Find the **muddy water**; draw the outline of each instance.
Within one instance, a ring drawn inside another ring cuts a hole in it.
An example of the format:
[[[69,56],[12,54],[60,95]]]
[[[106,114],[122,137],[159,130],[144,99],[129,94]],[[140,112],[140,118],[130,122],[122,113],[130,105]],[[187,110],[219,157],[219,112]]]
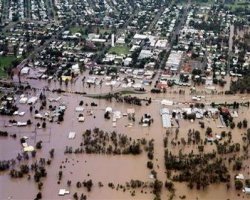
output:
[[[23,117],[0,117],[1,130],[6,130],[11,133],[16,133],[19,137],[15,140],[11,138],[0,138],[0,160],[15,158],[17,154],[22,151],[19,139],[24,135],[29,137],[28,144],[33,145],[39,140],[43,140],[43,148],[37,152],[37,157],[44,157],[49,158],[49,149],[55,148],[55,157],[48,169],[48,176],[43,180],[44,186],[42,193],[44,199],[71,199],[74,192],[87,194],[88,199],[152,199],[154,198],[149,189],[140,190],[136,190],[136,194],[133,198],[129,191],[113,190],[106,185],[110,182],[117,184],[124,184],[132,179],[138,179],[144,181],[153,181],[149,177],[150,171],[146,168],[147,156],[144,152],[140,156],[124,155],[120,156],[100,155],[89,155],[83,154],[73,155],[64,155],[65,146],[79,147],[81,141],[81,135],[84,130],[98,127],[106,131],[115,131],[125,134],[135,139],[144,137],[149,140],[153,138],[155,140],[154,167],[158,174],[158,178],[164,182],[166,178],[164,163],[164,155],[163,140],[166,130],[162,128],[161,118],[159,112],[161,107],[160,100],[164,98],[182,102],[188,102],[192,100],[187,87],[185,96],[174,92],[179,90],[179,88],[169,89],[166,94],[162,94],[152,95],[148,93],[140,96],[145,97],[150,97],[154,100],[151,105],[135,106],[122,103],[111,102],[104,100],[87,98],[82,96],[68,93],[61,95],[46,92],[47,97],[53,97],[62,96],[61,102],[67,104],[67,109],[64,116],[64,122],[60,124],[46,122],[48,127],[44,130],[35,128],[36,123],[42,121],[33,119],[33,115],[29,111],[29,106],[25,105],[19,105],[20,111],[27,111]],[[175,199],[179,199],[179,196],[186,195],[187,199],[238,199],[247,198],[247,196],[234,190],[232,181],[232,188],[228,192],[224,184],[210,186],[206,191],[189,190],[184,183],[175,183],[176,193]],[[33,199],[38,191],[34,181],[25,179],[15,180],[10,179],[7,173],[2,173],[0,177],[0,199],[6,199],[11,196],[14,199]],[[125,117],[117,120],[117,127],[112,127],[112,120],[104,120],[104,111],[107,106],[111,107],[122,112],[126,112],[127,108],[135,108],[136,114],[136,123],[131,127],[125,127],[125,125],[132,122]],[[85,91],[88,93],[98,93],[107,92],[112,89],[104,84],[101,89],[99,86],[88,88],[82,85],[81,77],[73,84],[69,84],[67,88],[63,82],[62,88],[69,91]],[[180,129],[179,138],[187,138],[188,129],[193,129],[200,130],[203,139],[205,130],[203,130],[199,127],[198,122],[192,123],[188,121],[180,120]],[[228,102],[244,98],[249,100],[249,96],[220,96],[210,95],[203,101],[206,103],[213,101]],[[8,119],[14,119],[22,121],[29,119],[34,123],[29,127],[3,127],[4,124],[8,124]],[[92,191],[88,194],[84,188],[77,189],[75,185],[77,181],[87,180],[92,178],[94,185]],[[81,123],[77,121],[78,113],[75,112],[75,108],[81,100],[88,104],[83,113],[85,117],[85,122]],[[149,113],[154,119],[154,123],[149,127],[143,127],[138,124],[141,117],[144,113]],[[219,120],[211,120],[205,120],[205,125],[212,127],[214,133],[219,133],[223,130],[229,131],[231,129],[220,129],[216,126],[220,124]],[[197,151],[196,146],[174,147],[169,144],[168,149],[177,154],[181,148],[186,152],[193,150]],[[240,117],[234,121],[237,122],[245,118],[250,120],[249,109],[241,109],[239,113]],[[33,87],[39,88],[48,85],[47,81],[28,80]],[[233,140],[241,143],[241,135],[245,130],[234,129],[233,134]],[[58,192],[60,188],[65,188],[70,190],[70,195],[63,197],[58,197]],[[57,183],[57,177],[60,165],[63,167],[63,177],[59,186]],[[73,141],[68,139],[68,134],[71,130],[76,132],[76,137]],[[60,87],[59,83],[52,81],[49,85],[50,90],[51,89]],[[162,194],[162,199],[167,199],[170,193],[163,189]],[[205,151],[212,151],[216,145],[205,145]],[[67,180],[72,180],[72,186],[68,188],[66,184]],[[181,104],[169,108],[184,107],[190,106]],[[93,115],[88,117],[87,113],[88,109],[93,111]],[[90,107],[91,102],[97,103],[99,107]],[[105,185],[102,189],[97,186],[99,181]],[[169,137],[169,142],[174,136],[174,128]],[[248,173],[250,169],[246,168],[244,174]],[[39,109],[40,103],[34,106]],[[68,162],[64,163],[66,158],[68,158]],[[34,93],[39,95],[39,90]],[[60,103],[53,103],[54,106]],[[31,91],[29,95],[34,95]],[[241,196],[237,196],[238,192]]]

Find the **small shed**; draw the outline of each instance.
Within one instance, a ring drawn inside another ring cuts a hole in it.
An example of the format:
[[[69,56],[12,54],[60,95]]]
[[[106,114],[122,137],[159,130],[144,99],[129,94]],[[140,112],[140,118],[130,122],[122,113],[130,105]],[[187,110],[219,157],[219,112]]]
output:
[[[70,192],[64,189],[60,189],[58,195],[60,196],[64,196],[65,194],[69,194]]]
[[[70,76],[61,76],[63,82],[64,81],[65,83],[66,80],[71,81],[72,77]]]
[[[35,104],[37,102],[38,98],[39,97],[34,97],[36,96],[32,97],[26,102],[30,105]]]
[[[162,105],[166,105],[169,106],[173,105],[173,101],[169,100],[163,99],[161,102]]]
[[[250,193],[250,188],[249,187],[245,187],[244,190],[244,191],[248,196]]]
[[[82,116],[80,117],[78,117],[78,122],[84,122],[85,120],[86,119]]]
[[[21,69],[20,74],[23,75],[27,75],[29,73],[30,69],[29,67],[25,67]]]
[[[19,103],[22,104],[26,104],[28,100],[28,98],[26,97],[22,97],[21,99],[20,97]]]
[[[70,139],[74,139],[75,138],[75,134],[77,133],[74,132],[69,132],[69,134],[68,138]]]
[[[78,112],[83,112],[84,111],[84,107],[79,106],[75,108],[75,111]]]
[[[106,107],[105,112],[109,112],[112,113],[112,108],[110,107]]]

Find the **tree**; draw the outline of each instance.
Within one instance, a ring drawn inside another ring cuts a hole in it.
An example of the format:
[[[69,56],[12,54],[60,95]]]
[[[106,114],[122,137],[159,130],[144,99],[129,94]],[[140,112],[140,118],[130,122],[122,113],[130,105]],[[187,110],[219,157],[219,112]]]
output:
[[[36,148],[39,149],[43,148],[42,147],[42,141],[38,141],[36,144]]]
[[[65,82],[66,88],[68,86],[69,80],[70,79],[66,79]]]
[[[250,142],[250,127],[247,131],[247,137],[249,144]]]
[[[246,187],[250,187],[250,179],[246,179],[245,182]]]
[[[70,187],[71,185],[71,181],[69,179],[67,182],[67,186]]]
[[[195,139],[197,143],[200,142],[200,138],[201,140],[200,135],[200,133],[197,129],[194,134],[195,134]]]
[[[82,106],[84,102],[81,100],[79,104],[79,106]]]
[[[77,189],[78,188],[81,188],[82,184],[81,186],[81,182],[78,181],[76,184]]]
[[[242,127],[242,122],[240,122],[242,121],[238,122],[237,126],[240,130]]]
[[[242,166],[242,161],[238,159],[239,160],[236,160],[233,166],[233,170],[238,170],[236,171],[241,170]]]
[[[65,119],[64,118],[62,114],[61,113],[58,117],[58,121],[61,122]]]
[[[54,149],[51,149],[49,153],[50,154],[50,158],[53,158],[54,156]]]
[[[43,184],[44,183],[40,182],[38,184],[38,189],[41,190],[43,186]]]
[[[78,195],[76,191],[73,196],[74,199],[77,200],[78,200]]]
[[[60,76],[59,80],[59,84],[62,85],[62,77]]]
[[[243,128],[247,128],[248,126],[248,122],[245,118],[243,121]]]
[[[212,132],[212,128],[208,127],[207,126],[206,133],[208,135],[210,135]]]
[[[36,151],[35,150],[31,152],[31,154],[33,158],[36,157]]]
[[[46,122],[43,122],[42,124],[42,128],[46,128]]]
[[[12,19],[13,22],[17,22],[19,19],[19,15],[16,13],[14,13]]]
[[[27,120],[27,125],[31,125],[31,120],[29,120],[31,119]]]
[[[84,186],[85,187],[86,187],[88,192],[90,192],[93,185],[93,183],[91,179],[86,182],[83,182]]]
[[[160,195],[162,188],[163,183],[157,179],[154,181],[153,189],[153,193],[157,196],[155,197],[160,197]]]
[[[154,156],[153,152],[148,152],[147,157],[148,155],[148,159],[153,160]]]
[[[81,193],[80,200],[86,200],[87,199],[86,195],[82,194]]]
[[[233,122],[230,123],[230,128],[233,129],[235,128],[235,123]]]
[[[43,193],[39,192],[36,197],[37,200],[42,199],[42,194]]]
[[[174,191],[174,186],[173,182],[169,181],[171,182],[166,181],[165,183],[165,187],[170,191]]]
[[[153,169],[153,165],[152,161],[148,161],[147,164],[147,166],[149,169]]]
[[[241,190],[243,188],[243,184],[241,180],[235,180],[235,189],[237,190]]]

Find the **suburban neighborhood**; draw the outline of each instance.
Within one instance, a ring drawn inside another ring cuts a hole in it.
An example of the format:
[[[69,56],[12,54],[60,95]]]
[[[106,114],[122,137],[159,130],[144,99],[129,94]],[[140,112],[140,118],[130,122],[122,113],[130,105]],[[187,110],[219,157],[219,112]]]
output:
[[[250,132],[249,120],[250,92],[250,1],[243,0],[99,0],[0,0],[0,175],[0,199],[142,199],[250,199],[250,173],[249,162]]]

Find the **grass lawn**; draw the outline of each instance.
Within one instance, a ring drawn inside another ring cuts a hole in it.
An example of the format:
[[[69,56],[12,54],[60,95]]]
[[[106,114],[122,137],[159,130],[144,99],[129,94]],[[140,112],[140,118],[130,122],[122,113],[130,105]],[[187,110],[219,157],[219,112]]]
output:
[[[215,0],[195,0],[192,2],[197,3],[201,5],[210,5],[215,3]],[[187,3],[187,1],[185,0],[179,0],[178,3],[179,4],[183,5]]]
[[[246,8],[249,9],[249,2],[245,0],[238,0],[233,3],[231,4],[225,4],[233,11],[234,11],[239,8],[244,9]]]
[[[100,34],[109,33],[107,34],[111,33],[111,29],[101,28],[99,30],[99,31]]]
[[[71,30],[69,31],[73,33],[77,33],[81,32],[82,29],[84,32],[84,28],[77,26],[78,27],[75,26],[73,27],[72,27],[68,30]]]
[[[106,33],[109,34],[111,33],[111,29],[104,28],[98,27],[92,27],[88,30],[90,34],[91,33],[96,33],[96,35],[98,31],[100,33],[98,34],[102,34]],[[84,38],[85,37],[88,35],[85,35],[85,30],[86,32],[87,27],[76,26],[72,26],[69,30],[72,34],[77,33],[82,33]]]
[[[123,46],[118,46],[112,47],[109,49],[109,53],[112,53],[118,55],[124,54],[125,55],[129,53],[129,49],[131,49],[127,46],[125,45]]]
[[[0,56],[0,78],[6,77],[7,75],[8,74],[4,71],[4,67],[10,67],[10,66],[12,62],[12,61],[16,60],[16,57],[14,56]]]

